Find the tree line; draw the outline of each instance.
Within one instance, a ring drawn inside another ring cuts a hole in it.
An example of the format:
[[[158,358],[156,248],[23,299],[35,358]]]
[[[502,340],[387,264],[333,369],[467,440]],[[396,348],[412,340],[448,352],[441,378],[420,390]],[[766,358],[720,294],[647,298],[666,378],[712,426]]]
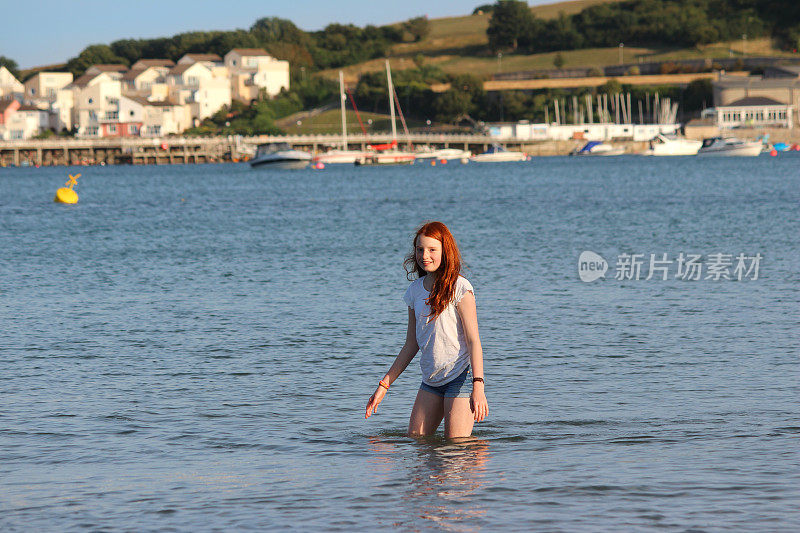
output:
[[[800,49],[800,0],[632,0],[594,5],[572,15],[561,14],[553,20],[543,20],[536,17],[526,2],[515,0],[499,0],[491,10],[492,15],[487,30],[490,47],[494,52],[509,49],[527,53],[534,53],[600,47],[611,47],[619,44],[647,46],[651,45],[690,47],[715,42],[736,40],[744,38],[774,37],[784,49]]]
[[[351,24],[330,24],[320,31],[308,32],[302,30],[289,20],[273,17],[258,19],[248,30],[191,32],[178,34],[171,37],[148,39],[124,39],[115,41],[110,44],[97,44],[86,47],[80,54],[67,62],[66,69],[78,77],[92,64],[105,63],[119,63],[130,65],[141,59],[165,58],[176,61],[186,53],[213,53],[223,56],[233,48],[262,48],[277,58],[289,60],[292,68],[315,70],[340,67],[386,56],[391,46],[397,43],[422,40],[429,31],[428,19],[424,17],[416,17],[402,23],[378,27],[369,25],[362,28]]]

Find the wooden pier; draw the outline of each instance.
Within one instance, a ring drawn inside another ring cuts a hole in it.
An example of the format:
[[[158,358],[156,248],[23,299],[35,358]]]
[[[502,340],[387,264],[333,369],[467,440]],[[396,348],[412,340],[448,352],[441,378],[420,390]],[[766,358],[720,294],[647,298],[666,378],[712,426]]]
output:
[[[0,166],[35,166],[117,164],[162,164],[219,162],[235,158],[237,154],[236,143],[226,138],[187,138],[135,139],[118,138],[114,139],[55,139],[0,142]]]
[[[316,152],[342,145],[341,135],[291,135],[287,136],[172,137],[155,139],[127,138],[82,139],[54,138],[44,140],[0,141],[0,166],[38,166],[116,164],[184,164],[221,162],[245,160],[253,155],[258,144],[272,142],[286,142],[298,149]],[[488,136],[467,134],[423,134],[404,136],[398,141],[402,148],[406,144],[445,148],[456,147],[482,152],[495,141]],[[367,144],[379,144],[391,142],[391,134],[354,135],[348,136],[348,145],[352,148],[366,148]],[[511,142],[504,141],[503,145],[521,147],[525,142]]]

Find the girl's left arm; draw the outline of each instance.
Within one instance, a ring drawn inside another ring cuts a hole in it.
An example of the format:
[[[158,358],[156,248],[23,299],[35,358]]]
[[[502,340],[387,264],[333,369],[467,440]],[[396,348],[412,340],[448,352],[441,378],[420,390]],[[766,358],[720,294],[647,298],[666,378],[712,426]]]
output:
[[[484,378],[482,348],[479,335],[475,297],[472,292],[467,292],[461,299],[457,306],[457,310],[461,319],[469,351],[473,377],[478,378]],[[488,403],[486,399],[483,381],[474,381],[471,398],[474,420],[480,423],[488,414]]]

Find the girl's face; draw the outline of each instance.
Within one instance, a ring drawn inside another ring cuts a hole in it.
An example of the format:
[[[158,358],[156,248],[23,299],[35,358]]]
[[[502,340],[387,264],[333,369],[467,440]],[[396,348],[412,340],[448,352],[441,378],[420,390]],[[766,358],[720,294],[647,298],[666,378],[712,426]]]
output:
[[[416,260],[419,266],[426,272],[432,273],[438,270],[441,265],[442,255],[442,243],[437,239],[423,235],[420,235],[417,241],[416,248]]]

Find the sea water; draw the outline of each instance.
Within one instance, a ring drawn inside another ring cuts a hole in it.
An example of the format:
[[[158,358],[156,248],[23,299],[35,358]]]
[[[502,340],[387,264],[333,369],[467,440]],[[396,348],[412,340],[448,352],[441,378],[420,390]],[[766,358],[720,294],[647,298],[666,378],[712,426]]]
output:
[[[332,165],[321,171],[252,170],[245,164],[170,166],[0,169],[0,528],[5,531],[363,530],[367,528],[462,531],[796,531],[799,527],[798,323],[800,156],[783,154],[772,158],[539,158],[523,163],[364,168]],[[425,220],[444,220],[457,238],[476,295],[490,413],[467,442],[407,439],[404,432],[421,377],[415,360],[392,387],[376,415],[365,421],[363,408],[404,341],[407,313],[401,297],[408,283],[401,265],[416,227]],[[761,256],[758,273],[705,279],[679,277],[676,259],[694,253],[708,270],[714,254]],[[608,262],[605,277],[586,283],[578,275],[578,257],[590,250]],[[80,202],[72,206],[53,204],[55,190],[77,171]],[[666,275],[647,277],[651,256],[672,262]],[[618,267],[634,254],[642,254],[641,275]]]

